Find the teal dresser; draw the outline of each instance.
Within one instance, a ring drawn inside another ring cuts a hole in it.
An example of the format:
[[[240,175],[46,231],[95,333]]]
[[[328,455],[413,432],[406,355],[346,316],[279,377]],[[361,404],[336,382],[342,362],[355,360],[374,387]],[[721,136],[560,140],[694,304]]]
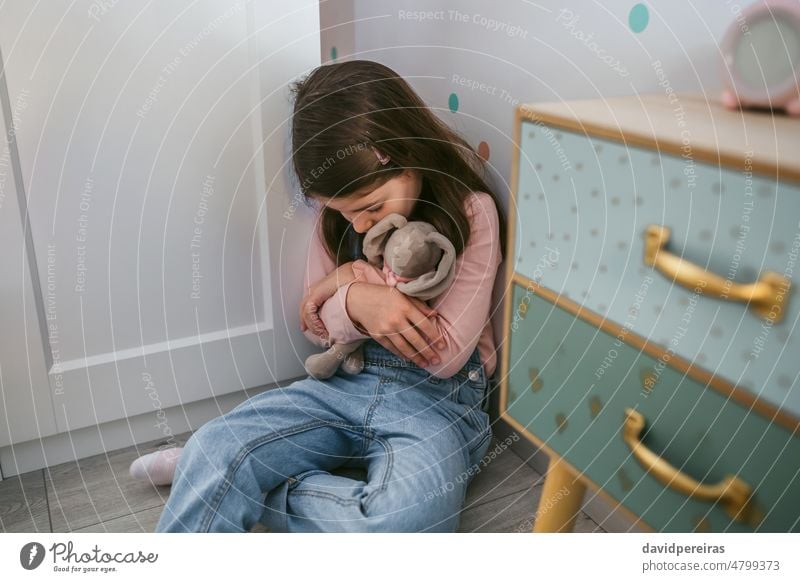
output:
[[[506,343],[501,353],[500,412],[503,419],[548,454],[550,462],[534,531],[570,531],[587,486],[646,530],[687,532],[800,531],[800,301],[796,292],[800,267],[800,121],[758,113],[729,112],[699,97],[668,94],[521,106],[517,110],[509,236],[508,291],[504,317]]]

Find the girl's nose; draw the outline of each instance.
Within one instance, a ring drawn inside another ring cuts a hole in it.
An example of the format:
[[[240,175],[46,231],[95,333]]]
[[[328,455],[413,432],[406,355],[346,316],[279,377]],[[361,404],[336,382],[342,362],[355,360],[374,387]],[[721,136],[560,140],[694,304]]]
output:
[[[373,226],[374,222],[369,218],[365,216],[358,216],[352,221],[353,228],[357,233],[361,234],[366,232]]]

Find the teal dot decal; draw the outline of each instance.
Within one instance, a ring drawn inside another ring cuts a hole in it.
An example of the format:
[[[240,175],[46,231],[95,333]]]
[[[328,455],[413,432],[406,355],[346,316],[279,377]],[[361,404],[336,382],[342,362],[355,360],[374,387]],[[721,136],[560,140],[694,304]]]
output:
[[[458,97],[455,93],[451,93],[448,100],[450,109],[453,113],[457,112],[459,106],[459,102]]]
[[[647,27],[649,20],[649,11],[646,5],[639,3],[632,7],[629,14],[629,25],[632,31],[636,33],[640,33]]]
[[[330,50],[330,52],[331,60],[336,61],[337,57],[337,50],[336,46],[332,46]]]

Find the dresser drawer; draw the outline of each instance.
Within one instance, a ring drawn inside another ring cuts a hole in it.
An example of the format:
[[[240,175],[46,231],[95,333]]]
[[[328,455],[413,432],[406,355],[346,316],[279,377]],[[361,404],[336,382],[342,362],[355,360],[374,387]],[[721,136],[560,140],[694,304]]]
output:
[[[797,422],[784,416],[776,423],[774,411],[757,402],[752,410],[734,393],[725,393],[673,367],[666,354],[656,352],[652,344],[645,346],[639,337],[584,310],[577,316],[578,304],[553,297],[542,298],[546,291],[515,275],[508,328],[510,341],[505,352],[500,404],[503,417],[538,444],[560,456],[583,473],[593,483],[658,531],[800,531],[800,439],[794,433]],[[719,484],[731,474],[753,490],[744,521],[734,520],[720,502],[696,499],[674,490],[655,478],[632,453],[632,446],[624,439],[627,408],[636,411],[647,421],[639,452],[645,446],[678,471],[705,485]]]
[[[516,192],[515,271],[700,365],[800,418],[800,388],[792,388],[798,369],[795,354],[800,353],[800,335],[791,331],[800,314],[796,283],[773,297],[783,319],[773,324],[744,303],[716,298],[708,287],[686,286],[645,263],[645,232],[651,225],[671,229],[664,250],[724,279],[726,295],[733,297],[733,290],[761,279],[768,270],[790,282],[800,267],[800,183],[695,159],[690,148],[685,156],[587,133],[521,120],[519,132],[520,154]],[[745,170],[753,164],[744,159]]]

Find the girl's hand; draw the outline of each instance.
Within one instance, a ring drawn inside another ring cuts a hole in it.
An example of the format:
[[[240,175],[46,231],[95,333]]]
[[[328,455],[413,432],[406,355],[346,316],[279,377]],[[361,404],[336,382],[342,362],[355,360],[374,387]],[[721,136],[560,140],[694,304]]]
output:
[[[300,328],[302,332],[309,329],[316,335],[323,339],[328,340],[328,332],[319,316],[319,310],[328,299],[335,294],[338,288],[355,278],[351,263],[346,263],[330,273],[325,277],[310,287],[309,291],[300,303]]]
[[[412,361],[422,368],[439,362],[439,357],[433,346],[442,340],[431,317],[435,317],[436,311],[419,299],[407,296],[393,287],[356,282],[351,286],[347,295],[346,309],[352,321],[356,322],[374,339],[388,350],[398,356]]]

